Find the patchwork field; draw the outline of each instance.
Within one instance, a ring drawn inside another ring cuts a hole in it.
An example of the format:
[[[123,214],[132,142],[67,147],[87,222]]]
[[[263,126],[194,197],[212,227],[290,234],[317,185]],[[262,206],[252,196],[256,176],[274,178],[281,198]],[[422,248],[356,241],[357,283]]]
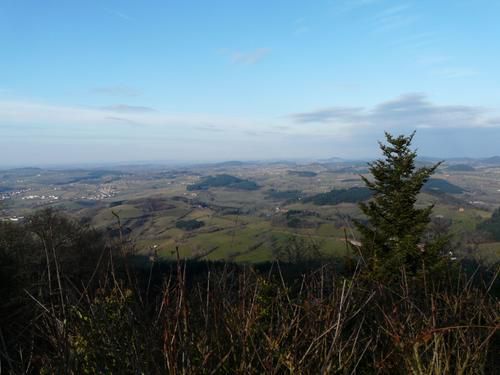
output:
[[[199,259],[225,259],[241,262],[259,262],[273,259],[290,238],[298,238],[319,249],[323,255],[341,257],[347,255],[346,236],[353,240],[357,237],[352,222],[353,218],[362,219],[356,197],[362,192],[363,184],[359,174],[368,176],[365,164],[356,162],[282,163],[225,163],[210,165],[175,167],[144,166],[105,170],[55,170],[27,169],[0,171],[0,207],[3,220],[21,220],[39,209],[54,207],[97,228],[109,231],[112,236],[117,236],[120,230],[127,240],[134,244],[138,252],[169,258],[174,256],[177,247],[181,256]],[[457,252],[490,262],[500,260],[500,244],[477,230],[479,224],[491,217],[493,210],[500,205],[500,166],[476,165],[473,170],[462,171],[444,167],[439,170],[421,195],[418,204],[423,205],[434,204],[433,217],[436,226],[445,226],[457,244]],[[315,199],[317,194],[323,194],[320,199]]]

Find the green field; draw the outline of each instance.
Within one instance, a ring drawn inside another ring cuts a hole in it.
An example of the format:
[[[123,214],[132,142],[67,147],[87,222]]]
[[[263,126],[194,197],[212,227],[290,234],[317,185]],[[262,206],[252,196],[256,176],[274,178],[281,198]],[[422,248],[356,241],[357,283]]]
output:
[[[160,168],[135,169],[123,171],[60,171],[30,170],[4,174],[3,183],[22,192],[2,202],[2,216],[26,216],[38,209],[52,206],[60,209],[79,219],[87,217],[91,225],[104,230],[116,230],[118,226],[117,215],[128,240],[134,244],[138,252],[148,254],[155,245],[159,255],[166,258],[173,257],[177,246],[182,257],[202,259],[225,259],[241,262],[259,262],[273,259],[275,249],[291,237],[297,237],[318,245],[325,256],[346,256],[345,234],[350,238],[356,237],[351,218],[363,218],[356,203],[341,203],[334,205],[316,205],[312,201],[300,198],[341,189],[363,186],[357,171],[362,169],[344,164],[335,166],[317,163],[305,165],[275,163],[253,165],[192,167],[180,170]],[[450,232],[457,238],[465,238],[475,232],[479,223],[491,216],[492,210],[500,204],[500,168],[476,168],[471,171],[440,171],[435,177],[446,182],[434,185],[448,187],[459,186],[461,194],[435,194],[431,191],[420,194],[418,205],[434,204],[433,217],[451,222]],[[200,181],[219,181],[209,176],[237,176],[230,181],[244,181],[251,189],[239,189],[238,185],[217,187],[199,185]],[[490,261],[500,258],[498,244],[484,241],[473,256]],[[203,226],[192,231],[176,228],[176,222],[194,220],[203,222]],[[277,192],[300,191],[299,199],[286,200],[289,195]],[[202,189],[189,189],[189,186],[202,186]]]

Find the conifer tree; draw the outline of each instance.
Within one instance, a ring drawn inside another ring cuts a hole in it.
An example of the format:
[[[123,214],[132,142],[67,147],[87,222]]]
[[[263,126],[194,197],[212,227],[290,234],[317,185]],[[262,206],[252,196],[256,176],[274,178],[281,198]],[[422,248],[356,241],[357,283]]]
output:
[[[428,167],[416,169],[415,162],[417,154],[410,148],[415,132],[408,136],[402,135],[395,137],[386,132],[386,144],[379,142],[384,157],[369,164],[369,170],[374,178],[370,179],[362,176],[363,181],[373,193],[372,200],[360,203],[361,210],[367,217],[368,223],[357,221],[356,225],[361,234],[361,250],[365,260],[374,277],[388,279],[398,276],[400,268],[404,266],[409,273],[416,273],[421,269],[424,258],[436,258],[437,252],[437,246],[424,246],[420,242],[429,222],[433,205],[422,208],[416,206],[417,196],[423,186],[441,163]]]

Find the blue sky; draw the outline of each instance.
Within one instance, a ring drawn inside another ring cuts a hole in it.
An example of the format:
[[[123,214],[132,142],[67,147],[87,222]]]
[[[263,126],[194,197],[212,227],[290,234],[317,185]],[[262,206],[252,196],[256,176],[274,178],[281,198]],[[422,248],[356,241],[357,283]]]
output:
[[[296,1],[290,0],[213,1],[89,0],[83,1],[43,0],[1,0],[0,9],[0,165],[30,165],[159,160],[206,161],[213,160],[340,157],[361,158],[377,156],[377,140],[383,138],[383,130],[405,134],[417,129],[415,142],[421,154],[443,157],[462,156],[488,156],[500,153],[500,47],[500,1],[485,0],[419,1],[365,0]]]

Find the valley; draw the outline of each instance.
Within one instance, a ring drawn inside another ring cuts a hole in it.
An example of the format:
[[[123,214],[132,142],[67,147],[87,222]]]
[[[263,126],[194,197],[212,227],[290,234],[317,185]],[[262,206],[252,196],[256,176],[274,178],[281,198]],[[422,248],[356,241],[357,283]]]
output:
[[[255,263],[274,259],[282,246],[291,238],[299,238],[319,249],[323,256],[344,257],[351,251],[345,239],[356,240],[356,232],[351,219],[364,220],[356,203],[370,198],[371,192],[365,188],[360,175],[369,177],[366,162],[336,160],[304,163],[286,162],[230,162],[204,165],[164,166],[153,165],[137,166],[124,166],[102,169],[49,169],[27,168],[0,171],[0,211],[2,220],[21,221],[36,210],[54,207],[83,222],[116,236],[121,232],[125,239],[133,245],[138,253],[168,259],[176,256],[176,247],[182,257],[194,259],[227,260],[244,263]],[[419,205],[435,204],[432,227],[445,227],[452,233],[459,256],[473,257],[491,263],[500,259],[500,243],[477,229],[481,223],[491,217],[493,210],[500,205],[500,166],[492,161],[469,160],[445,163],[427,184],[419,197]]]

